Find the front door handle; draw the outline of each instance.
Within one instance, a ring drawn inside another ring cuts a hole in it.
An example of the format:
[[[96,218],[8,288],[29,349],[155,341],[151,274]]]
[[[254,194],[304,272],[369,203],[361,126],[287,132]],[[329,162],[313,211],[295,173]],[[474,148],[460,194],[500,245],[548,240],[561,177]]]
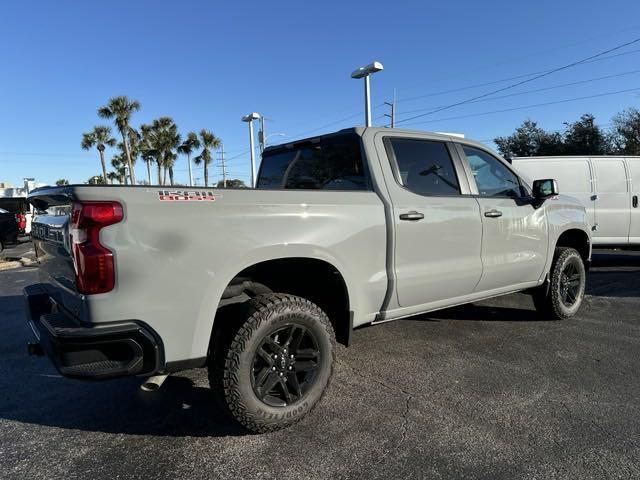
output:
[[[638,208],[638,196],[636,195],[634,195],[632,199],[632,204],[634,208]]]
[[[404,213],[399,215],[400,220],[412,221],[416,221],[421,220],[424,218],[424,214],[415,211],[411,211],[411,212]]]
[[[498,210],[494,209],[490,210],[489,210],[484,213],[484,216],[490,218],[497,218],[502,216],[502,212]]]

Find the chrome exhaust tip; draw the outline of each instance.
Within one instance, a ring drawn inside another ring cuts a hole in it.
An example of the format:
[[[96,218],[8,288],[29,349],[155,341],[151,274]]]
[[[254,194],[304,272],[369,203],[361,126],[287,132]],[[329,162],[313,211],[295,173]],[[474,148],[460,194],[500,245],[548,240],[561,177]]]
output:
[[[147,392],[151,392],[156,391],[160,388],[168,376],[168,374],[161,375],[153,376],[148,378],[142,383],[140,387],[143,391]]]

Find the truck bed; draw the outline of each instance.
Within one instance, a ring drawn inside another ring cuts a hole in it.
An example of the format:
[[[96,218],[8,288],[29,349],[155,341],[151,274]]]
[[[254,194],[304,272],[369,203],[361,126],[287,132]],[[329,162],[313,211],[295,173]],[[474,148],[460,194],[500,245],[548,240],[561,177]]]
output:
[[[105,324],[127,320],[152,324],[159,337],[173,339],[164,346],[164,363],[173,363],[206,356],[211,333],[211,323],[224,290],[232,279],[246,267],[275,259],[310,257],[335,266],[343,277],[357,288],[351,300],[356,324],[373,321],[386,292],[386,230],[383,204],[375,192],[369,191],[317,191],[190,188],[186,190],[171,187],[70,185],[62,187],[41,189],[32,193],[29,199],[40,211],[33,220],[33,237],[40,266],[40,286],[59,300],[59,308],[80,322],[91,324]],[[100,230],[100,243],[112,252],[115,266],[115,286],[110,292],[94,295],[78,294],[73,260],[71,254],[70,213],[73,202],[119,202],[123,211],[123,220]]]

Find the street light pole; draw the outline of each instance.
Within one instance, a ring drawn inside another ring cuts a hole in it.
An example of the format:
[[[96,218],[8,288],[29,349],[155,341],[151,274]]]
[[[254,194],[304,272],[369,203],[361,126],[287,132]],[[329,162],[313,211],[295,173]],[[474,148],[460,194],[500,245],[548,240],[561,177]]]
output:
[[[242,117],[242,121],[249,124],[249,141],[250,147],[251,169],[251,185],[254,189],[256,185],[256,172],[255,153],[253,125],[253,121],[261,118],[260,114],[253,112],[253,113],[246,115]]]
[[[383,70],[383,65],[379,62],[375,61],[364,67],[362,67],[356,70],[351,74],[351,78],[358,79],[363,78],[364,80],[365,115],[365,124],[368,128],[372,125],[371,118],[371,106],[370,83],[369,76],[374,73]]]

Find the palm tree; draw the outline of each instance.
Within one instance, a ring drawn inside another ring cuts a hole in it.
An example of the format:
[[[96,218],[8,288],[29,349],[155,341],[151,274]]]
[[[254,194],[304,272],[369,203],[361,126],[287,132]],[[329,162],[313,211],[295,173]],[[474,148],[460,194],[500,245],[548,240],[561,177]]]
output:
[[[81,148],[85,150],[89,150],[95,146],[99,152],[103,174],[103,178],[106,183],[107,175],[104,155],[104,151],[107,146],[113,147],[116,143],[116,139],[111,136],[111,128],[107,126],[95,126],[92,132],[84,133],[82,134]]]
[[[152,126],[147,124],[142,124],[140,127],[140,140],[138,146],[140,155],[147,167],[147,175],[148,183],[152,185],[151,178],[151,164],[155,158],[155,151],[153,147],[152,133],[153,134]]]
[[[146,142],[148,146],[148,150],[146,154],[154,159],[157,165],[158,181],[159,184],[166,184],[166,176],[168,171],[171,185],[174,183],[173,166],[177,157],[175,151],[181,143],[181,138],[177,130],[177,126],[170,117],[160,117],[152,122],[150,129],[145,128],[146,134]]]
[[[111,164],[115,170],[118,180],[120,184],[126,184],[125,180],[126,172],[125,166],[126,164],[124,158],[123,160],[123,155],[115,155],[112,157]]]
[[[130,127],[129,122],[132,114],[140,109],[140,103],[135,100],[131,100],[125,96],[110,97],[108,104],[98,109],[98,114],[101,118],[110,119],[114,118],[114,123],[121,134],[127,162],[129,169],[129,174],[132,184],[135,184],[135,176],[128,138],[130,131]]]
[[[119,174],[114,171],[109,171],[107,174],[107,178],[109,179],[109,183],[112,184],[114,183],[114,180],[118,180],[119,178]]]
[[[205,187],[208,187],[208,165],[211,161],[211,149],[219,148],[221,141],[213,133],[205,129],[201,129],[199,133],[201,145],[203,149],[199,156],[194,158],[194,162],[198,165],[203,162],[204,166],[204,175]]]
[[[184,140],[182,144],[178,146],[177,150],[179,153],[186,154],[188,159],[189,181],[189,185],[193,187],[193,177],[191,165],[191,155],[194,150],[198,149],[201,145],[198,136],[195,132],[189,132],[186,139]]]

